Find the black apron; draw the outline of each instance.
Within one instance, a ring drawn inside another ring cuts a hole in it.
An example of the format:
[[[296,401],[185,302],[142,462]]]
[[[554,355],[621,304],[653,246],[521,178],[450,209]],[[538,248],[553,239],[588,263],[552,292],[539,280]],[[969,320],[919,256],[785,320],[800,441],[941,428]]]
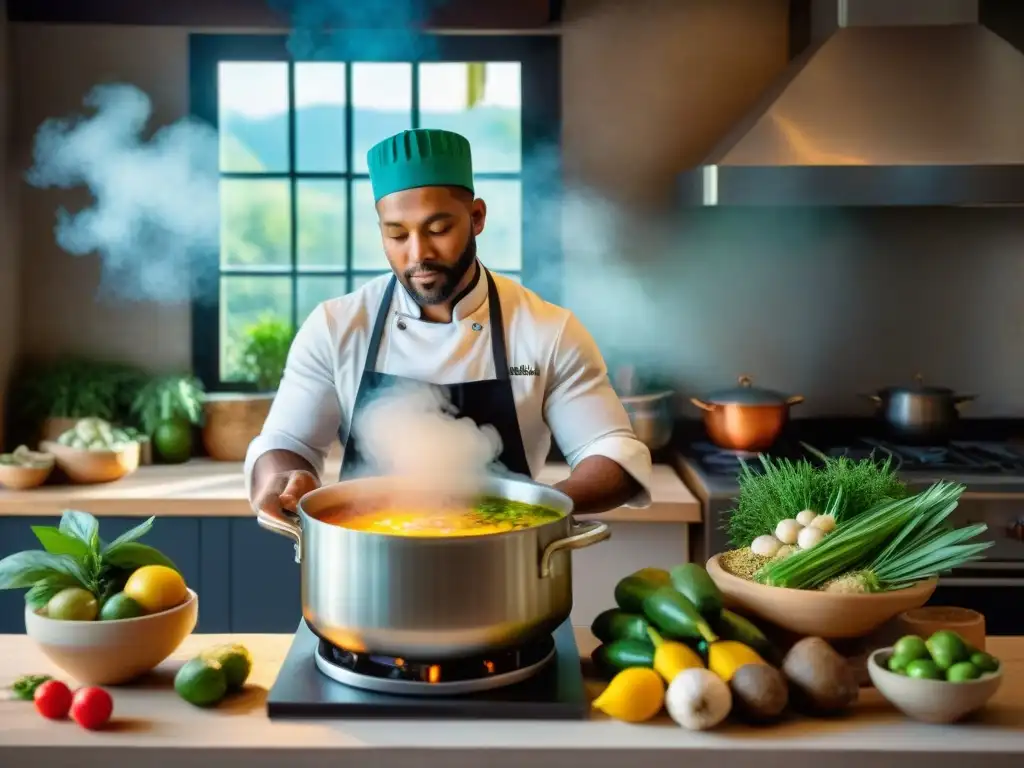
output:
[[[481,267],[487,279],[489,318],[494,366],[496,378],[492,380],[481,380],[439,386],[447,391],[458,416],[471,418],[478,426],[490,425],[498,432],[502,442],[502,452],[498,460],[509,472],[531,476],[519,426],[507,359],[503,319],[497,290],[491,274]],[[392,276],[380,304],[370,340],[367,356],[349,423],[353,426],[376,391],[385,387],[416,380],[375,371],[384,330],[387,324],[397,279]],[[345,449],[338,480],[352,477],[365,467],[353,429],[346,435],[341,427],[338,437]]]

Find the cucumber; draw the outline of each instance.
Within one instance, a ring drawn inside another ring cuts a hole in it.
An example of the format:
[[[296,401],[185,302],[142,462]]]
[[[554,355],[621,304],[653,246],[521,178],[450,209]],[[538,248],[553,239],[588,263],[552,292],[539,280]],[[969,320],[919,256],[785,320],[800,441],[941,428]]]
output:
[[[614,599],[619,608],[625,612],[638,614],[642,612],[644,599],[660,587],[671,584],[670,574],[663,569],[651,568],[645,568],[627,576],[620,580],[614,589]]]
[[[752,648],[766,661],[773,666],[777,666],[781,663],[782,657],[781,651],[764,635],[759,628],[747,619],[727,609],[723,609],[718,618],[712,624],[714,630],[721,639],[735,641]]]
[[[649,643],[648,622],[642,615],[629,613],[613,607],[603,612],[596,617],[591,626],[591,630],[595,637],[603,643],[606,643],[621,639],[632,639]]]
[[[718,638],[707,621],[690,601],[670,585],[659,588],[644,599],[643,606],[643,614],[652,625],[664,635],[671,639],[683,640],[687,638],[702,639],[714,643]]]
[[[600,646],[593,651],[591,658],[598,672],[604,677],[612,677],[617,673],[625,669],[633,667],[640,667],[653,668],[655,650],[652,643],[629,639],[620,639]]]
[[[677,590],[693,604],[701,615],[708,619],[712,619],[718,616],[723,608],[723,596],[715,583],[708,574],[705,569],[694,563],[687,563],[674,567],[670,572],[671,583]]]

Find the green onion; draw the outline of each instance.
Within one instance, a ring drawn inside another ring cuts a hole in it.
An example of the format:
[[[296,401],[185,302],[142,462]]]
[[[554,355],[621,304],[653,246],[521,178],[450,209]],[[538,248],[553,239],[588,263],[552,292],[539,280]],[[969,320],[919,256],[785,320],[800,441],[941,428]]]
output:
[[[840,526],[815,547],[800,551],[782,560],[768,563],[755,574],[755,580],[773,586],[800,589],[814,589],[837,577],[859,572],[868,588],[893,588],[918,581],[977,557],[987,544],[962,545],[964,541],[986,529],[978,525],[952,532],[942,525],[956,507],[960,496],[965,489],[963,485],[940,481],[919,494],[901,499],[882,501]]]

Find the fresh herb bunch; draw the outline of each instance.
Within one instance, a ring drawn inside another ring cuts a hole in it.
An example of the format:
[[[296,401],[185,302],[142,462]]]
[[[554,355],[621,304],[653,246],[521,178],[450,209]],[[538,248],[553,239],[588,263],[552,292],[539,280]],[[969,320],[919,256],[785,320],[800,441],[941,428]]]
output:
[[[32,531],[44,549],[18,552],[0,560],[0,589],[27,588],[26,603],[34,610],[41,608],[57,593],[69,587],[81,587],[92,593],[101,602],[120,591],[133,571],[147,565],[162,565],[178,570],[174,564],[158,550],[137,541],[151,529],[155,518],[150,518],[106,544],[100,537],[98,519],[85,512],[69,510],[63,512],[59,526],[32,526]]]
[[[533,520],[555,520],[563,517],[558,511],[542,506],[488,496],[480,500],[475,506],[472,515],[483,524],[494,524],[508,522],[518,525],[529,526]]]
[[[763,471],[757,473],[745,462],[741,462],[741,470],[738,477],[740,490],[727,524],[731,542],[735,548],[749,547],[754,538],[772,533],[781,520],[793,518],[804,508],[820,514],[831,504],[837,524],[852,519],[883,500],[905,498],[908,490],[895,473],[890,459],[880,462],[872,458],[855,461],[845,457],[830,457],[809,449],[821,459],[821,467],[804,458],[796,461],[759,456]]]
[[[768,563],[755,574],[756,581],[773,586],[797,589],[815,589],[827,584],[830,591],[871,592],[904,588],[980,557],[993,542],[963,543],[988,529],[983,523],[956,529],[945,524],[957,505],[965,486],[941,480],[921,493],[901,499],[880,502],[828,536],[813,548],[799,551],[784,559]]]

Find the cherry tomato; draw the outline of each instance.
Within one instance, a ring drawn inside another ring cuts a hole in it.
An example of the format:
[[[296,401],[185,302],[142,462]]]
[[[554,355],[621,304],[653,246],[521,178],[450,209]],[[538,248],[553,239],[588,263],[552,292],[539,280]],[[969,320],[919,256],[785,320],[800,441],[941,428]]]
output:
[[[66,684],[57,680],[51,680],[42,684],[35,690],[33,698],[36,709],[43,716],[49,719],[57,720],[66,718],[72,703],[72,692]]]
[[[70,711],[71,718],[82,727],[87,729],[94,730],[100,728],[109,720],[113,710],[113,701],[109,693],[102,688],[94,687],[86,687],[75,691]]]

